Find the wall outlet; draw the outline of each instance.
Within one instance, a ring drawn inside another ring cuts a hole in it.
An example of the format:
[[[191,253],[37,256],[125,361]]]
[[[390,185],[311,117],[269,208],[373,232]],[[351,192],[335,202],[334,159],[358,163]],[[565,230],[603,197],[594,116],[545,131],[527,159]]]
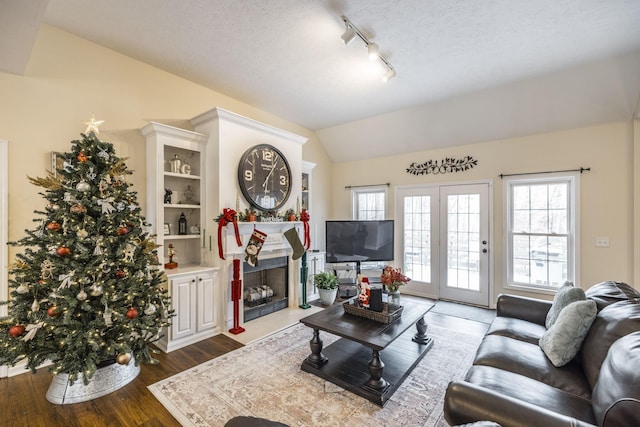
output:
[[[596,237],[595,240],[595,246],[598,247],[609,247],[609,237]]]

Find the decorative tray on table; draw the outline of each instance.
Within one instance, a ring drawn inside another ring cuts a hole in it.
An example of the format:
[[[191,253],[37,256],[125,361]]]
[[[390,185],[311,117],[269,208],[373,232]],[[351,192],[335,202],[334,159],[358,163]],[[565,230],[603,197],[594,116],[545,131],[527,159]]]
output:
[[[383,301],[383,308],[382,312],[379,312],[364,308],[359,307],[350,300],[343,303],[343,306],[345,313],[373,320],[382,323],[390,323],[401,317],[403,309],[402,305],[397,309],[389,313],[389,307],[387,303]]]

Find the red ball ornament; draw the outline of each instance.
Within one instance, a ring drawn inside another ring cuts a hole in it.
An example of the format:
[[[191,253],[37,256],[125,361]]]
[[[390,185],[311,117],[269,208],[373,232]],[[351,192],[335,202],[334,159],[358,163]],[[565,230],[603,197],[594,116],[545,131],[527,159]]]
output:
[[[128,227],[122,226],[118,228],[116,232],[117,234],[117,235],[121,236],[126,235],[129,231]]]
[[[126,272],[122,270],[117,270],[115,273],[116,277],[119,278],[124,278],[126,276]]]
[[[57,255],[63,257],[67,256],[71,254],[71,250],[67,247],[61,246],[63,247],[59,247],[56,251]]]
[[[54,318],[59,316],[60,314],[61,313],[57,311],[57,307],[55,306],[50,306],[47,311],[47,313],[49,316]]]
[[[25,325],[15,325],[11,327],[10,327],[8,331],[9,336],[14,337],[14,338],[20,336],[24,333],[25,329]]]
[[[136,308],[132,307],[130,307],[126,313],[126,316],[127,318],[132,320],[137,318],[139,314],[138,310]]]
[[[59,231],[62,227],[58,222],[54,221],[47,224],[47,229],[51,231]]]
[[[80,152],[77,157],[77,160],[80,162],[86,162],[88,159],[87,155],[83,152]]]

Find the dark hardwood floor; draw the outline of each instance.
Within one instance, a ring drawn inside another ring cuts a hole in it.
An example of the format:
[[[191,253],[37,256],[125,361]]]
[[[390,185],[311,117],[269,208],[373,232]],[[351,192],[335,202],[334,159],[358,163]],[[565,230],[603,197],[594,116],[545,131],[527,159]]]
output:
[[[224,335],[218,336],[167,354],[161,352],[157,356],[161,364],[156,365],[142,365],[141,372],[137,378],[125,387],[106,396],[87,402],[65,405],[57,405],[47,402],[45,395],[51,381],[51,374],[44,368],[33,374],[28,373],[8,378],[0,379],[0,393],[1,399],[0,425],[13,427],[40,426],[54,427],[61,426],[71,427],[80,426],[176,426],[180,425],[148,390],[147,386],[242,346],[242,345]],[[488,328],[487,324],[435,313],[428,313],[425,319],[428,325],[435,325],[482,337]]]

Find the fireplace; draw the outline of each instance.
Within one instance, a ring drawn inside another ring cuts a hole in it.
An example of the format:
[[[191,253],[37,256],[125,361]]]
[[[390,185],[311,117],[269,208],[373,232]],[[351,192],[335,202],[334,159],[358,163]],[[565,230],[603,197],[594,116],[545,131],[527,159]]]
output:
[[[260,259],[257,265],[253,267],[244,261],[243,266],[243,301],[244,321],[247,322],[288,307],[288,265],[289,257],[285,256],[271,258]]]

